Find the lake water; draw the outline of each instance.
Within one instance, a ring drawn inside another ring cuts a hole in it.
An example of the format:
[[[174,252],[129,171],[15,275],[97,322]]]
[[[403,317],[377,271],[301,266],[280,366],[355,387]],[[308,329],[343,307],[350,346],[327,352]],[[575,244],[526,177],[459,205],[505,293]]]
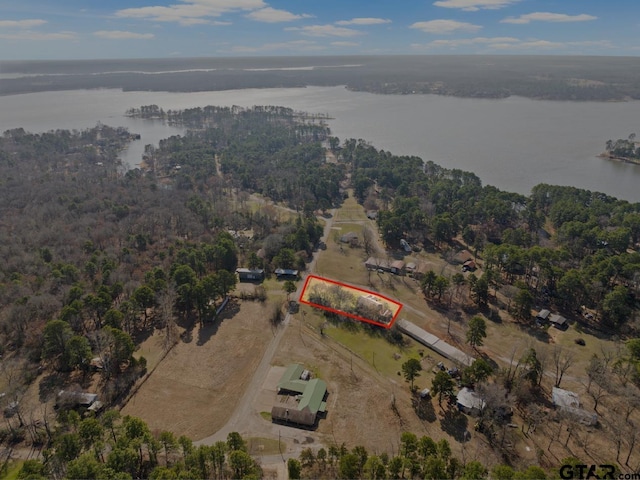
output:
[[[81,129],[95,126],[99,122],[112,126],[122,126],[142,135],[142,140],[134,142],[121,157],[130,166],[139,163],[146,144],[157,144],[159,140],[183,131],[156,121],[128,118],[123,115],[128,108],[155,103],[166,110],[211,105],[229,106],[280,105],[315,113],[327,113],[333,117],[329,124],[334,134],[342,139],[354,138],[367,140],[375,146],[399,155],[416,155],[446,167],[475,172],[485,184],[528,195],[532,187],[540,183],[573,186],[601,192],[634,202],[640,202],[640,166],[605,160],[597,157],[608,139],[616,139],[640,132],[640,102],[603,103],[589,102],[584,103],[539,101],[516,97],[504,99],[467,99],[429,95],[392,96],[349,91],[341,87],[310,87],[291,89],[261,89],[187,93],[151,92],[124,92],[117,90],[89,90],[37,93],[0,97],[0,131],[20,127],[33,133],[57,129]]]

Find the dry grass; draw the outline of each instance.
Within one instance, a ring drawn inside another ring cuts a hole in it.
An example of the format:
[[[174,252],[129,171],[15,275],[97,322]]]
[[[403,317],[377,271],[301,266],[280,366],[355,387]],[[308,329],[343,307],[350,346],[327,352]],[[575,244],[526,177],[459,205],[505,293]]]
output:
[[[196,326],[193,331],[174,347],[136,394],[122,410],[123,414],[138,416],[146,421],[151,429],[171,430],[177,435],[186,435],[195,440],[210,435],[223,426],[249,383],[272,335],[264,311],[264,305],[257,302],[242,302],[234,309],[233,305],[224,312],[221,324],[206,324],[203,328]]]
[[[275,455],[287,451],[287,446],[285,442],[263,437],[250,437],[245,439],[249,454],[254,455]]]
[[[367,221],[366,213],[363,207],[357,203],[357,200],[353,196],[349,196],[349,198],[344,201],[340,209],[336,211],[335,221],[339,222],[352,221]]]

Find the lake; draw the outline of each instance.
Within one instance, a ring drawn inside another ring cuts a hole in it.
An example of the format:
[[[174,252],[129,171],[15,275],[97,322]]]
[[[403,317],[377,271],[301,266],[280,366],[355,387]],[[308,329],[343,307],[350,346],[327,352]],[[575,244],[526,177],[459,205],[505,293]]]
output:
[[[123,115],[129,107],[156,104],[165,109],[180,109],[210,105],[231,106],[280,105],[315,113],[326,113],[335,118],[328,123],[337,137],[364,139],[377,147],[399,155],[416,155],[448,168],[456,168],[476,173],[483,182],[505,190],[528,194],[533,186],[540,183],[573,186],[601,192],[634,202],[640,202],[640,166],[605,160],[596,156],[603,151],[607,140],[626,137],[640,125],[640,102],[571,102],[541,101],[515,97],[504,99],[469,99],[431,95],[378,95],[362,92],[352,92],[340,87],[309,87],[280,89],[256,89],[187,93],[153,92],[123,92],[119,90],[84,90],[0,96],[0,131],[20,127],[33,133],[57,129],[80,129],[92,127],[99,122],[112,126],[122,126],[142,135],[142,140],[134,142],[121,156],[130,167],[139,163],[146,144],[157,144],[159,140],[184,131],[155,121],[128,118]]]

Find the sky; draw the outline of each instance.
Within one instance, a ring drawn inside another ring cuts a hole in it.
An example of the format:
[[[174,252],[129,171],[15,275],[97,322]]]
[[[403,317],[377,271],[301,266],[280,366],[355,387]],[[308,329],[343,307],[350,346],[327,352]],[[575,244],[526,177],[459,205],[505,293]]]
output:
[[[0,60],[23,60],[131,58],[310,55],[511,54],[622,55],[635,56],[640,55],[640,0],[262,0],[0,0]]]

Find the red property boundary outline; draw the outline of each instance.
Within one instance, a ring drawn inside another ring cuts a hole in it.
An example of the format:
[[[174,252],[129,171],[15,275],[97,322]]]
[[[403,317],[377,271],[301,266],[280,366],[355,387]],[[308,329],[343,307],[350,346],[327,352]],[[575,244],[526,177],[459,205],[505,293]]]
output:
[[[378,326],[389,330],[395,322],[403,306],[403,304],[376,292],[367,290],[351,285],[327,278],[314,275],[309,275],[306,280],[302,291],[299,298],[299,302],[307,305],[341,315],[366,323]],[[386,324],[353,314],[314,303],[310,302],[307,300],[303,300],[304,295],[311,279],[319,280],[362,292],[366,294],[371,294],[398,306],[399,307],[389,323]]]

